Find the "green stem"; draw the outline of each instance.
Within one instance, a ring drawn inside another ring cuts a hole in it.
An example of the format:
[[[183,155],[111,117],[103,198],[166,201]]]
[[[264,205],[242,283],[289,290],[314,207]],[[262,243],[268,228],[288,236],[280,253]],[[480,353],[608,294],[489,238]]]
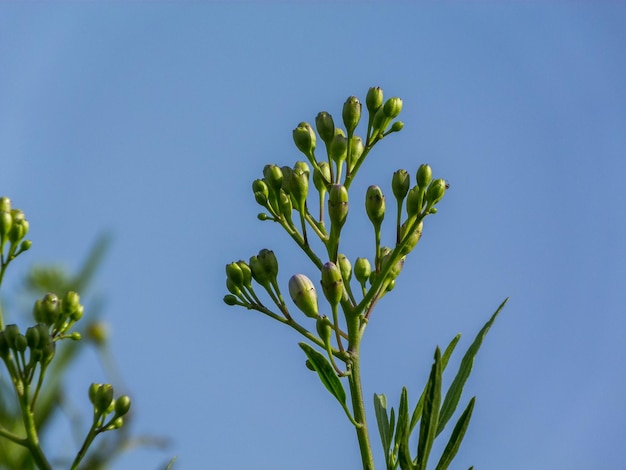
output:
[[[359,425],[355,427],[364,470],[374,470],[374,463],[368,431],[360,375],[360,354],[359,350],[360,342],[360,336],[357,329],[357,341],[351,344],[348,351],[350,355],[350,373],[348,376],[354,419]]]
[[[36,466],[40,469],[45,470],[52,470],[51,466],[47,460],[40,446],[33,415],[30,410],[29,397],[29,386],[25,384],[23,393],[18,393],[20,407],[25,430],[26,432],[26,446],[29,450]]]
[[[79,464],[84,457],[87,450],[95,438],[97,434],[97,423],[94,421],[80,449],[75,458],[73,464],[72,462],[71,470],[76,470]]]

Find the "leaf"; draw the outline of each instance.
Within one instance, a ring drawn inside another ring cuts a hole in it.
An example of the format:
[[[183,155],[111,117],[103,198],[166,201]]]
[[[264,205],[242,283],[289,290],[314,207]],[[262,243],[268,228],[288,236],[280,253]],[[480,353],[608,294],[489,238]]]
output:
[[[391,442],[390,436],[389,421],[386,407],[387,405],[385,395],[374,394],[374,405],[376,418],[378,427],[385,456],[388,456]]]
[[[434,359],[434,363],[432,367],[425,394],[423,412],[420,427],[420,432],[418,441],[417,458],[417,470],[425,470],[427,465],[429,455],[435,438],[438,421],[441,398],[441,383],[442,379],[441,356],[439,348],[436,348]]]
[[[408,397],[408,391],[404,386],[401,393],[400,403],[398,411],[398,420],[396,430],[395,442],[398,449],[398,460],[401,470],[412,470],[413,466],[411,461],[409,445],[408,446],[409,434]]]
[[[457,334],[452,340],[447,347],[442,356],[441,363],[442,375],[448,363],[449,359],[455,348],[462,334]],[[423,410],[423,404],[424,398],[426,391],[427,383],[417,403],[412,416],[410,427],[410,432],[412,432],[420,418]]]
[[[482,328],[465,354],[462,360],[457,373],[445,397],[440,414],[437,435],[442,431],[449,420],[452,416],[458,404],[465,384],[471,372],[474,360],[484,338],[498,315],[509,299],[507,297],[501,304],[486,324]]]
[[[455,425],[454,429],[438,463],[435,470],[446,470],[457,453],[466,431],[470,421],[475,401],[475,397],[473,397]]]
[[[177,456],[174,456],[169,462],[165,470],[170,470],[172,469],[174,464],[177,459]]]
[[[311,346],[301,341],[299,344],[304,351],[308,359],[315,370],[318,374],[319,378],[327,389],[342,405],[345,409],[346,403],[346,394],[344,388],[331,365],[322,354],[314,350]]]

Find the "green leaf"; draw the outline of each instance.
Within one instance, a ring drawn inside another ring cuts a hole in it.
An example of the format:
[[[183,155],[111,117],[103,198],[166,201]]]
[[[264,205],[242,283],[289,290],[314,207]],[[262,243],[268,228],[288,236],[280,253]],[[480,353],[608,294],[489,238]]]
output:
[[[452,416],[458,404],[465,384],[472,370],[474,359],[481,345],[484,338],[498,315],[507,302],[507,297],[500,305],[496,311],[480,331],[467,351],[462,360],[457,373],[446,395],[441,409],[438,428],[437,435],[442,431],[449,420]]]
[[[316,351],[309,345],[301,341],[299,344],[304,351],[308,359],[315,370],[318,374],[319,378],[327,389],[342,405],[345,409],[346,403],[346,394],[343,387],[333,368],[323,355]]]
[[[435,470],[446,470],[457,453],[466,431],[470,421],[475,401],[475,397],[473,397],[455,425],[454,429],[438,463]]]
[[[384,452],[386,456],[389,454],[389,449],[391,442],[388,416],[386,407],[387,407],[386,399],[385,395],[374,394],[374,405],[376,418],[379,431]]]
[[[177,458],[175,455],[169,462],[165,470],[170,470],[172,469],[174,464],[177,459]]]
[[[413,413],[410,426],[410,432],[412,432],[421,417],[423,409],[423,404],[427,386],[428,386],[428,382],[425,386],[416,406]],[[457,334],[450,343],[447,347],[442,356],[441,360],[441,364],[442,374],[445,369],[448,363],[449,359],[455,348],[462,334]]]
[[[439,348],[436,348],[434,360],[425,395],[423,412],[420,427],[420,432],[418,441],[417,458],[417,470],[425,470],[427,465],[429,455],[435,438],[438,421],[441,398],[441,383],[442,379],[441,356]]]
[[[398,411],[398,420],[396,430],[395,442],[398,449],[398,460],[401,470],[412,470],[413,466],[411,461],[409,445],[408,444],[410,431],[409,433],[408,399],[408,391],[404,386],[401,393],[400,403]]]

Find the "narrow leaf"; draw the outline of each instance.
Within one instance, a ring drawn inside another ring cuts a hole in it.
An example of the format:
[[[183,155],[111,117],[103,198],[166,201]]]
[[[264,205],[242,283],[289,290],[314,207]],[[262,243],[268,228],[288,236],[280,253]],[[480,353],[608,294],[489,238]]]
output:
[[[461,337],[461,335],[459,332],[452,340],[444,352],[442,356],[442,361],[441,359],[442,367],[442,371],[445,371],[445,369],[448,363],[449,359]]]
[[[389,421],[386,407],[387,405],[385,395],[374,394],[374,405],[376,418],[379,431],[384,452],[386,456],[389,454],[389,449],[391,442],[390,436]]]
[[[436,348],[435,355],[435,360],[432,367],[425,395],[423,412],[420,427],[420,432],[418,441],[417,458],[417,470],[426,470],[429,455],[435,438],[439,414],[441,398],[441,382],[442,378],[441,359],[441,354],[439,348]]]
[[[311,364],[317,373],[320,379],[329,392],[341,403],[344,408],[346,404],[346,394],[344,388],[331,365],[330,364],[323,355],[316,351],[308,344],[301,342],[299,344],[304,351]]]
[[[404,470],[406,469],[411,470],[412,466],[411,464],[410,451],[408,444],[409,436],[408,396],[408,392],[405,386],[403,387],[398,412],[398,420],[396,429],[395,442],[396,446],[398,449],[398,459],[400,464],[400,468]]]
[[[454,429],[438,463],[435,470],[447,470],[448,467],[457,453],[466,431],[470,421],[475,401],[475,397],[473,397],[455,425]]]
[[[500,305],[496,311],[480,331],[462,359],[459,369],[446,395],[441,409],[438,428],[437,435],[442,431],[449,420],[452,416],[458,404],[465,384],[472,370],[474,359],[481,345],[484,338],[498,315],[507,302],[507,297]]]

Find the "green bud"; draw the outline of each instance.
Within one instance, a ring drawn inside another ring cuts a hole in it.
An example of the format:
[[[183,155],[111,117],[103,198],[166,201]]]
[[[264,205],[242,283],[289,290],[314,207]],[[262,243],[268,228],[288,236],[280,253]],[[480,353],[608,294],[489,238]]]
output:
[[[4,196],[0,198],[0,211],[5,212],[10,212],[12,208],[11,200],[8,197]]]
[[[331,186],[329,193],[328,210],[329,217],[333,226],[337,227],[338,230],[344,225],[348,212],[348,190],[342,184],[336,184]]]
[[[265,166],[263,171],[264,179],[269,188],[270,188],[276,193],[278,193],[282,185],[283,174],[280,168],[276,165],[272,164],[269,164]]]
[[[299,170],[305,173],[307,177],[307,179],[310,175],[310,169],[309,165],[305,162],[303,161],[299,161],[295,163],[293,171],[295,172],[295,171]]]
[[[401,121],[397,121],[393,123],[388,133],[398,132],[402,130],[404,126],[404,123]]]
[[[350,139],[350,154],[348,155],[348,159],[350,163],[350,169],[351,171],[354,165],[359,159],[363,153],[364,149],[364,145],[362,140],[360,136],[353,135]]]
[[[388,278],[392,280],[396,278],[400,273],[403,267],[405,259],[403,255],[391,268],[388,274]],[[386,266],[391,260],[392,251],[388,251],[382,258],[381,263],[381,269],[385,269]]]
[[[404,169],[400,169],[393,173],[392,182],[392,190],[395,197],[400,204],[404,199],[409,191],[410,183],[410,176],[408,172]]]
[[[421,237],[423,228],[423,222],[420,222],[415,230],[408,236],[409,240],[405,246],[401,251],[401,253],[404,257],[407,254],[412,251],[419,241]],[[406,235],[407,225],[407,221],[401,227],[401,235],[403,239]]]
[[[347,132],[350,137],[358,125],[361,116],[361,112],[362,106],[361,102],[354,96],[350,96],[344,104],[342,112],[343,121]]]
[[[388,99],[385,103],[383,107],[383,111],[386,117],[392,119],[398,116],[402,109],[402,100],[397,97],[393,97]]]
[[[314,159],[314,151],[316,147],[316,135],[309,123],[301,122],[293,132],[293,140],[299,150],[311,160]]]
[[[88,389],[88,394],[90,402],[94,405],[97,397],[99,387],[103,384],[91,383]]]
[[[243,260],[239,260],[237,263],[241,270],[243,275],[243,286],[247,288],[251,288],[252,286],[252,275],[250,267]]]
[[[126,415],[130,409],[131,403],[130,397],[126,395],[122,395],[115,400],[115,415],[119,417]]]
[[[38,332],[39,340],[37,348],[41,349],[53,342],[52,338],[51,338],[48,326],[43,323],[39,323],[34,327]]]
[[[406,204],[406,210],[409,217],[417,215],[421,210],[422,204],[423,193],[417,185],[410,189],[408,193]]]
[[[263,286],[268,285],[272,279],[268,277],[262,265],[258,259],[258,255],[253,255],[249,260],[249,265],[251,270],[252,276],[256,282]],[[227,288],[228,286],[228,279],[227,281]]]
[[[29,349],[33,350],[39,348],[40,334],[39,329],[35,326],[27,328],[26,335],[27,342]]]
[[[19,335],[20,337],[20,332],[19,327],[15,324],[11,324],[6,326],[4,331],[7,343],[10,349],[16,349],[16,340]]]
[[[81,340],[82,336],[79,332],[72,332],[72,333],[64,337],[74,341],[78,341]]]
[[[329,186],[331,182],[330,166],[326,161],[322,161],[314,170],[313,175],[313,181],[316,188],[318,192],[323,193],[327,191],[327,186]]]
[[[304,208],[304,206],[308,193],[308,182],[309,174],[304,172],[301,168],[294,168],[291,179],[291,193],[296,203],[296,209],[301,212]]]
[[[112,423],[108,426],[106,430],[113,430],[120,429],[122,426],[123,428],[124,421],[123,417],[119,417],[115,419],[114,419]]]
[[[337,132],[330,144],[330,155],[332,160],[336,163],[338,167],[346,159],[347,153],[347,139],[342,132]]]
[[[334,121],[332,117],[328,112],[323,111],[317,114],[315,121],[317,131],[324,143],[328,146],[332,140],[335,134],[335,126]]]
[[[234,295],[230,294],[223,296],[223,300],[227,305],[232,306],[237,305],[238,303],[238,298]]]
[[[229,280],[237,287],[242,288],[243,286],[243,273],[240,267],[237,263],[233,262],[226,265],[226,275]]]
[[[354,273],[357,280],[363,286],[369,278],[371,274],[371,266],[369,260],[366,258],[360,258],[360,257],[356,259],[354,269]]]
[[[12,217],[10,211],[0,211],[0,238],[3,238],[7,236],[11,228],[12,224]]]
[[[427,164],[421,164],[418,169],[416,178],[417,180],[417,185],[421,188],[427,188],[431,181],[432,177],[432,171],[431,167]]]
[[[385,199],[380,188],[374,184],[368,187],[366,194],[366,203],[365,201],[367,215],[375,228],[379,228],[384,218],[385,212]]]
[[[13,243],[17,243],[27,234],[29,227],[29,222],[25,219],[24,214],[21,210],[17,209],[11,210],[12,223],[7,235],[9,240]]]
[[[231,280],[227,278],[226,283],[227,290],[232,294],[238,297],[243,295],[242,294],[240,287],[234,284]]]
[[[340,303],[343,296],[343,279],[339,267],[335,264],[331,262],[328,262],[323,265],[321,272],[321,283],[324,294],[329,303],[334,306]]]
[[[28,343],[27,339],[24,335],[20,334],[18,334],[15,339],[15,348],[18,353],[24,353],[28,345]]]
[[[27,251],[31,248],[32,244],[32,241],[30,240],[25,240],[21,243],[20,247],[20,251],[23,252]]]
[[[94,408],[98,414],[102,414],[107,411],[109,407],[113,404],[113,400],[114,392],[112,385],[108,384],[102,384],[97,389],[94,402]]]
[[[76,292],[72,291],[68,291],[65,296],[62,302],[63,311],[70,314],[76,311],[80,306],[80,300],[79,296]]]
[[[262,249],[259,253],[257,258],[266,274],[270,279],[276,279],[278,272],[278,263],[274,253],[268,249]]]
[[[282,189],[279,196],[279,204],[281,212],[287,219],[287,220],[291,220],[291,214],[293,210],[293,206],[292,204],[291,197]]]
[[[43,322],[49,325],[53,324],[57,319],[60,313],[60,308],[59,301],[56,295],[52,293],[49,293],[44,296],[38,306],[36,302],[36,307],[41,307],[41,312],[40,316]],[[37,314],[35,314],[35,318],[37,319]]]
[[[269,195],[269,190],[267,184],[262,179],[257,179],[253,182],[252,187],[256,202],[260,205],[266,207]]]
[[[330,321],[327,316],[323,315],[317,316],[316,325],[316,329],[319,336],[322,340],[325,346],[329,348],[330,344],[333,330]]]
[[[426,194],[426,199],[429,206],[433,206],[439,202],[445,194],[446,188],[446,184],[445,180],[441,179],[436,179],[429,184]]]
[[[341,273],[342,277],[345,282],[349,282],[351,278],[352,274],[352,267],[350,262],[348,258],[343,254],[338,254],[338,263]]]
[[[286,194],[291,194],[291,182],[293,170],[289,167],[288,166],[284,166],[280,168],[283,175],[281,190],[282,189]]]
[[[41,359],[41,363],[45,365],[49,364],[55,355],[56,343],[57,342],[51,341],[48,342],[41,347],[41,352],[42,354]]]
[[[366,106],[368,111],[371,115],[375,114],[378,109],[382,106],[383,102],[383,92],[382,88],[378,87],[371,87],[368,92],[366,98]]]
[[[318,316],[318,305],[317,294],[313,284],[309,278],[302,274],[296,274],[289,279],[289,293],[295,305],[308,317],[315,318]]]

